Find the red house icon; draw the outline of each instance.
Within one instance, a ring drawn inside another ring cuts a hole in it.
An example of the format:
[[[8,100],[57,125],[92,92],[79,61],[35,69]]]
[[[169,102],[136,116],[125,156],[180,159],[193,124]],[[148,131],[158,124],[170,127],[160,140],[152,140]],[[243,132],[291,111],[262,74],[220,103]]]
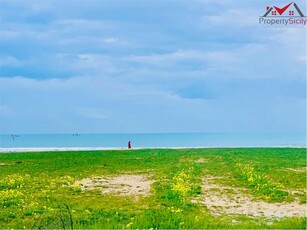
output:
[[[304,17],[303,13],[301,11],[297,5],[296,3],[292,2],[285,6],[281,8],[280,8],[276,6],[271,7],[269,6],[266,7],[266,12],[263,16],[263,17],[272,16],[280,16],[278,17],[285,16],[283,17],[295,16],[295,11],[293,9],[289,8],[292,4],[294,8],[299,15],[300,17]]]

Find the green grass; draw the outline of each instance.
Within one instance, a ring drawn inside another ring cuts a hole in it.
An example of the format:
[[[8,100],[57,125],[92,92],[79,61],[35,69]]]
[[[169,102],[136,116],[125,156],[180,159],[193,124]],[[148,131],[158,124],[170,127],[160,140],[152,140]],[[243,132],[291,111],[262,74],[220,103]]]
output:
[[[224,214],[216,217],[206,206],[191,202],[192,198],[202,194],[202,178],[208,176],[220,177],[215,181],[224,186],[233,186],[246,189],[246,193],[253,196],[255,200],[261,200],[272,203],[277,202],[291,202],[298,199],[301,203],[306,203],[306,194],[291,194],[285,190],[306,190],[306,172],[288,170],[289,168],[299,170],[306,167],[306,149],[279,148],[275,149],[249,148],[240,148],[236,149],[151,149],[120,151],[85,151],[0,154],[0,223],[0,229],[45,228],[99,228],[124,228],[128,229],[173,228],[225,228],[250,229],[259,228],[274,229],[278,228],[287,229],[306,229],[306,217],[292,217],[279,219],[273,218]],[[77,186],[71,186],[75,181],[94,176],[114,176],[123,174],[142,174],[150,176],[155,182],[151,189],[151,195],[136,199],[132,196],[115,196],[111,194],[102,195],[98,190],[83,191]],[[204,158],[204,162],[197,162],[200,158]]]

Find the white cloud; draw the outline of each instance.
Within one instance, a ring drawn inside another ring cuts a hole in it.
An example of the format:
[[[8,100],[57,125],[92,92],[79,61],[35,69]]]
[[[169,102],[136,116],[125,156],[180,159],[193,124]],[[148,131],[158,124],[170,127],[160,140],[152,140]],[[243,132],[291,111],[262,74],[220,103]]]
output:
[[[10,105],[11,110],[9,117],[15,117],[19,127],[9,132],[30,132],[26,124],[37,124],[31,131],[40,132],[140,132],[148,131],[163,132],[176,131],[203,131],[266,130],[274,127],[274,130],[282,130],[281,124],[289,124],[290,130],[296,130],[302,120],[302,103],[294,98],[281,100],[275,97],[260,97],[255,93],[259,86],[247,94],[248,89],[236,93],[230,97],[220,97],[209,100],[182,98],[167,90],[153,85],[140,84],[136,85],[132,82],[125,82],[100,76],[92,77],[83,76],[64,80],[57,79],[37,80],[22,78],[0,78],[0,85],[4,88],[0,91],[6,96],[2,99],[3,106]],[[289,117],[296,119],[296,124],[288,123]],[[11,130],[8,124],[2,131]],[[259,119],[255,124],[251,117]],[[290,112],[286,112],[288,108],[292,108]]]
[[[77,109],[76,107],[76,112],[81,115],[88,118],[99,119],[106,119],[107,117],[104,113],[104,111],[98,108],[79,107]]]
[[[215,15],[205,15],[204,14],[202,23],[205,27],[214,26],[224,26],[225,28],[229,26],[229,27],[248,26],[258,26],[259,10],[251,9],[235,9],[231,8],[231,9],[226,10]]]
[[[23,61],[17,59],[17,58],[10,56],[3,56],[1,57],[0,55],[0,66],[10,66],[8,67],[17,66],[21,66],[23,63]]]
[[[13,114],[12,113],[11,109],[7,106],[0,105],[0,117],[9,117]]]
[[[108,43],[115,43],[119,41],[119,39],[117,38],[112,37],[104,39],[105,42]]]
[[[290,126],[291,120],[299,117],[302,106],[294,99],[284,105],[278,96],[298,98],[303,90],[295,82],[295,76],[300,84],[305,83],[305,68],[306,64],[305,45],[306,35],[299,31],[275,31],[258,25],[258,17],[264,6],[262,1],[228,1],[204,0],[200,1],[179,1],[169,2],[167,6],[174,4],[171,9],[166,8],[162,0],[142,5],[119,4],[115,9],[112,1],[105,2],[98,7],[96,1],[31,1],[24,3],[16,10],[17,4],[6,2],[12,6],[2,10],[6,13],[1,18],[0,38],[3,42],[2,64],[6,67],[1,75],[8,76],[0,79],[2,105],[10,108],[10,118],[15,114],[19,116],[18,126],[23,127],[27,124],[39,123],[41,127],[45,127],[71,130],[75,127],[86,126],[91,130],[107,130],[114,131],[132,130],[137,126],[141,130],[175,131],[181,129],[177,124],[183,124],[182,130],[202,131],[210,128],[217,129],[243,127],[256,127],[266,122],[252,123],[247,119],[253,114],[263,113],[272,118],[266,121],[274,123],[274,116],[280,112],[284,116],[280,119]],[[152,11],[151,3],[159,13],[145,14],[141,9]],[[280,104],[276,105],[275,115],[270,115],[270,109],[275,102]],[[294,88],[287,90],[285,83],[291,83]],[[261,84],[271,83],[264,91]],[[274,88],[275,81],[281,85]],[[11,77],[19,74],[24,77]]]
[[[193,65],[193,60],[198,66],[199,70],[205,70],[207,65],[213,65],[230,64],[238,60],[238,58],[233,50],[219,51],[212,51],[190,50],[180,50],[175,52],[170,53],[147,55],[133,55],[126,57],[124,57],[120,60],[127,62],[133,62],[141,64],[144,64],[156,67],[173,67],[173,71],[174,71],[180,74],[180,68],[176,69],[176,67],[182,67],[181,61],[190,61]],[[203,62],[203,65],[199,64]]]
[[[0,40],[6,40],[13,39],[17,38],[20,34],[20,32],[7,30],[1,30],[0,33]]]
[[[55,25],[63,27],[61,28],[64,29],[72,29],[70,30],[77,29],[96,30],[107,29],[105,28],[110,28],[111,26],[110,22],[106,22],[101,20],[97,20],[79,19],[61,19],[63,20],[58,20],[54,22]]]

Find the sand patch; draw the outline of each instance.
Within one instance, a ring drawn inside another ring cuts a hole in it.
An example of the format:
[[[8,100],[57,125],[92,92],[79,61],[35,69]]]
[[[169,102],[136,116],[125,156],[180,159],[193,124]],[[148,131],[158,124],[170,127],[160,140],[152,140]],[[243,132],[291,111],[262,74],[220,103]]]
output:
[[[291,168],[287,168],[284,170],[290,171],[297,172],[301,173],[299,172],[306,172],[307,171],[307,167],[303,167],[301,168],[295,168],[297,169]]]
[[[77,182],[79,185],[82,191],[98,189],[104,194],[122,195],[131,196],[139,195],[146,196],[150,196],[150,190],[151,186],[154,181],[152,180],[148,180],[145,176],[141,175],[120,175],[122,176],[112,177],[113,178],[98,177],[86,178]]]
[[[214,178],[204,178],[202,187],[203,195],[194,200],[194,202],[199,202],[204,205],[215,215],[220,215],[224,213],[231,214],[242,214],[256,217],[259,216],[274,217],[278,218],[287,217],[297,217],[306,216],[306,204],[301,204],[297,201],[290,203],[269,203],[253,199],[253,196],[249,195],[243,193],[244,190],[240,188],[221,186],[212,182]]]
[[[204,158],[199,158],[199,159],[194,162],[197,163],[204,163],[208,161]]]
[[[13,164],[0,162],[0,166],[9,166]]]

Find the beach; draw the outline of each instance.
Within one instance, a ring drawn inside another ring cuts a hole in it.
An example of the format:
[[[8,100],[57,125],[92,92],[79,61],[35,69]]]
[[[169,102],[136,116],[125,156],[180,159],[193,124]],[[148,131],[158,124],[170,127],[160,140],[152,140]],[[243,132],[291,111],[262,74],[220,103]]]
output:
[[[40,148],[34,147],[36,148],[0,148],[0,153],[11,153],[42,152],[61,152],[82,151],[101,151],[118,150],[116,151],[123,150],[132,150],[127,148],[121,147],[122,148],[116,147],[48,147]],[[210,147],[206,146],[194,147],[190,147],[186,146],[184,147],[136,147],[132,149],[135,150],[144,150],[149,149],[147,150],[162,149],[179,149],[177,150],[184,149],[217,149],[221,147],[216,146],[212,146]],[[292,146],[288,145],[290,146],[273,146],[269,147],[269,148],[291,148],[296,149],[307,148],[304,146]],[[237,148],[246,148],[246,147],[238,147],[226,146],[222,148],[224,148],[228,149]],[[254,146],[251,146],[247,148],[268,148],[268,147]]]

